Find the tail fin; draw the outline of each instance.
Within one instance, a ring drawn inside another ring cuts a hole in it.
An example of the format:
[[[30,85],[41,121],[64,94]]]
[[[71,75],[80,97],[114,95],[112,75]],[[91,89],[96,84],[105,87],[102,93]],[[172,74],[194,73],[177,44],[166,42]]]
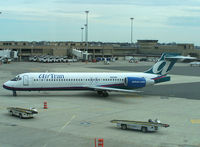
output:
[[[157,63],[152,66],[154,67],[152,67],[148,70],[144,72],[147,73],[156,74],[163,75],[167,75],[167,74],[172,68],[177,61],[179,58],[180,60],[181,55],[180,57],[179,54],[175,53],[163,53],[161,57]]]

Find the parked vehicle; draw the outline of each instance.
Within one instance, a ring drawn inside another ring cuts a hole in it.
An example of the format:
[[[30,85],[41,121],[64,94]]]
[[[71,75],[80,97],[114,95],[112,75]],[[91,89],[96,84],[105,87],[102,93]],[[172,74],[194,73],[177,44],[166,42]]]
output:
[[[48,60],[49,64],[50,63],[54,62],[54,58],[53,57],[49,57]]]
[[[155,121],[153,121],[150,119],[149,118],[148,122],[138,121],[122,120],[111,120],[111,123],[116,123],[118,128],[120,128],[124,130],[128,129],[141,130],[143,132],[152,132],[156,131],[161,127],[165,127],[165,128],[170,126],[171,125],[161,123],[157,118]]]
[[[23,118],[33,118],[34,115],[39,113],[38,112],[35,108],[25,109],[27,108],[12,107],[8,107],[7,109],[9,113],[13,116],[17,116],[22,119]]]
[[[64,55],[63,60],[64,63],[67,62],[67,56],[65,56]]]

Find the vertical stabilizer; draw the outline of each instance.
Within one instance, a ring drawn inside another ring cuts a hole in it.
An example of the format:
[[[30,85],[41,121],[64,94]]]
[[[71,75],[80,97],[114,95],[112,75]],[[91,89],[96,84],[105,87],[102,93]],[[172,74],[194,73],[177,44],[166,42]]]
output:
[[[161,57],[156,64],[153,65],[149,70],[145,71],[145,73],[149,73],[154,74],[164,75],[168,74],[168,73],[172,68],[177,61],[179,59],[175,57],[177,57],[180,55],[176,53],[163,53]]]

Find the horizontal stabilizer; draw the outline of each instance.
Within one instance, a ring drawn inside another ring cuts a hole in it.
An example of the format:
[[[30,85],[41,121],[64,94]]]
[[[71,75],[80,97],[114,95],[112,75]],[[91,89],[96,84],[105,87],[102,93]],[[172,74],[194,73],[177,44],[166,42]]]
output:
[[[156,85],[157,82],[158,83],[170,81],[171,77],[170,79],[170,76],[160,76],[162,77],[157,77],[153,79]]]
[[[189,60],[197,59],[195,57],[185,56],[173,56],[169,57],[165,57],[165,59],[191,59]]]

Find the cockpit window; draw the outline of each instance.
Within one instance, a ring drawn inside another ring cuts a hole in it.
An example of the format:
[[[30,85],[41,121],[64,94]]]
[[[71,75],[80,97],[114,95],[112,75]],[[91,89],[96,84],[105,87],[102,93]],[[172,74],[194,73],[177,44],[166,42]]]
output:
[[[20,76],[16,76],[15,78],[10,81],[17,81],[21,80],[21,77]]]

